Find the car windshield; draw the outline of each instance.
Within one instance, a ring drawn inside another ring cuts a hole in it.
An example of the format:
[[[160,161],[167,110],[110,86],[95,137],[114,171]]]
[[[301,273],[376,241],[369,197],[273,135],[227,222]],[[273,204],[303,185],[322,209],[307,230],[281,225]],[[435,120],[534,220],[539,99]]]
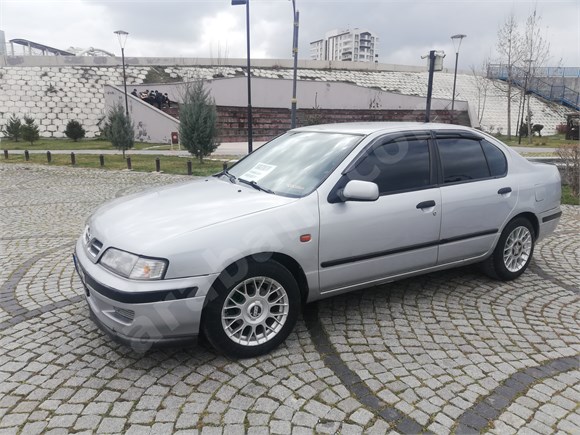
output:
[[[264,145],[237,163],[229,170],[229,174],[235,176],[240,182],[248,184],[265,191],[285,196],[300,197],[307,195],[317,188],[362,139],[360,135],[318,132],[290,132],[275,139]]]

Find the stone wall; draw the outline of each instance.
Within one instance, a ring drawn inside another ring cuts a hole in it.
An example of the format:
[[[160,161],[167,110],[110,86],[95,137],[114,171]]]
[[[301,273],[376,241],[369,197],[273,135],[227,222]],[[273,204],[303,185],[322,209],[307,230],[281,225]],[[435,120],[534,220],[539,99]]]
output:
[[[41,135],[45,137],[63,137],[66,124],[70,119],[76,119],[85,127],[88,138],[99,134],[98,123],[105,115],[105,100],[103,86],[107,84],[122,86],[122,71],[115,58],[81,59],[86,66],[75,65],[80,59],[38,59],[12,58],[2,58],[0,70],[0,128],[13,113],[21,118],[25,115],[32,116],[39,125]],[[387,71],[378,68],[363,71],[350,69],[317,69],[302,61],[297,78],[308,81],[345,83],[392,93],[424,97],[427,90],[427,73],[419,71]],[[128,88],[139,84],[189,80],[195,78],[212,79],[245,76],[245,70],[242,66],[167,65],[157,66],[142,59],[138,62],[128,57],[127,78]],[[488,84],[485,97],[477,86],[477,80],[470,74],[459,74],[457,78],[457,99],[469,101],[469,109],[477,118],[478,108],[484,100],[486,105],[480,124],[485,131],[507,133],[505,87],[503,83]],[[563,122],[565,113],[570,110],[532,96],[531,105],[533,121],[544,125],[544,134],[553,134],[557,125]],[[251,71],[254,77],[288,80],[292,78],[292,69],[283,64],[277,66],[271,62],[262,61]],[[440,72],[435,74],[433,98],[449,99],[453,83],[453,73]],[[515,132],[518,104],[517,97],[512,106],[512,131]],[[50,66],[27,66],[32,62],[39,65],[48,62]],[[287,98],[287,107],[291,106]]]

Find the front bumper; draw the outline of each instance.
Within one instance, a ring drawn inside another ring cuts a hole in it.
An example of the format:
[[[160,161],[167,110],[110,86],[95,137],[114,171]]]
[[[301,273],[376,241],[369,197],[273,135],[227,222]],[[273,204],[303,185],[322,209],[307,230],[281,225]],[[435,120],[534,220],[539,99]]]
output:
[[[216,274],[197,277],[143,282],[121,278],[94,263],[88,258],[81,240],[78,240],[73,256],[76,270],[85,288],[85,294],[91,316],[99,328],[117,341],[130,346],[137,351],[144,351],[155,345],[188,342],[194,342],[199,332],[202,311],[206,295],[216,277]]]

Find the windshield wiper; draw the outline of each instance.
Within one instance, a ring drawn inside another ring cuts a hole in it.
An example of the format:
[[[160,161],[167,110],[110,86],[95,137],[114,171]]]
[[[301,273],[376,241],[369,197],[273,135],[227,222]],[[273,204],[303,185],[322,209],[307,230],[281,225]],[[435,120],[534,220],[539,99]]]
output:
[[[236,183],[237,178],[226,169],[224,169],[224,170],[214,175],[214,176],[218,177],[223,175],[227,176],[231,183]]]
[[[271,190],[267,188],[261,186],[256,183],[256,181],[250,181],[240,178],[236,179],[241,182],[249,185],[256,189],[267,193],[273,194],[275,193]]]

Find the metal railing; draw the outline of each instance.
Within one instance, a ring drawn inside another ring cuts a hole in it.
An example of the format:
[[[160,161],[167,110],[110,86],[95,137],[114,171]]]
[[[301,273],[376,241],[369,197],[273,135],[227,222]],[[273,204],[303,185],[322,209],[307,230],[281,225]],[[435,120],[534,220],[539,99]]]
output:
[[[547,100],[556,102],[580,111],[580,93],[564,85],[554,85],[546,78],[561,77],[577,77],[573,74],[580,74],[580,68],[536,68],[534,71],[534,76],[527,79],[528,71],[522,68],[516,67],[512,67],[512,82],[515,86],[524,87],[529,91]],[[508,77],[508,66],[499,64],[501,65],[489,65],[487,73],[488,78],[507,81]],[[556,75],[542,75],[542,72],[546,74],[550,73]],[[559,71],[560,75],[554,73]]]

